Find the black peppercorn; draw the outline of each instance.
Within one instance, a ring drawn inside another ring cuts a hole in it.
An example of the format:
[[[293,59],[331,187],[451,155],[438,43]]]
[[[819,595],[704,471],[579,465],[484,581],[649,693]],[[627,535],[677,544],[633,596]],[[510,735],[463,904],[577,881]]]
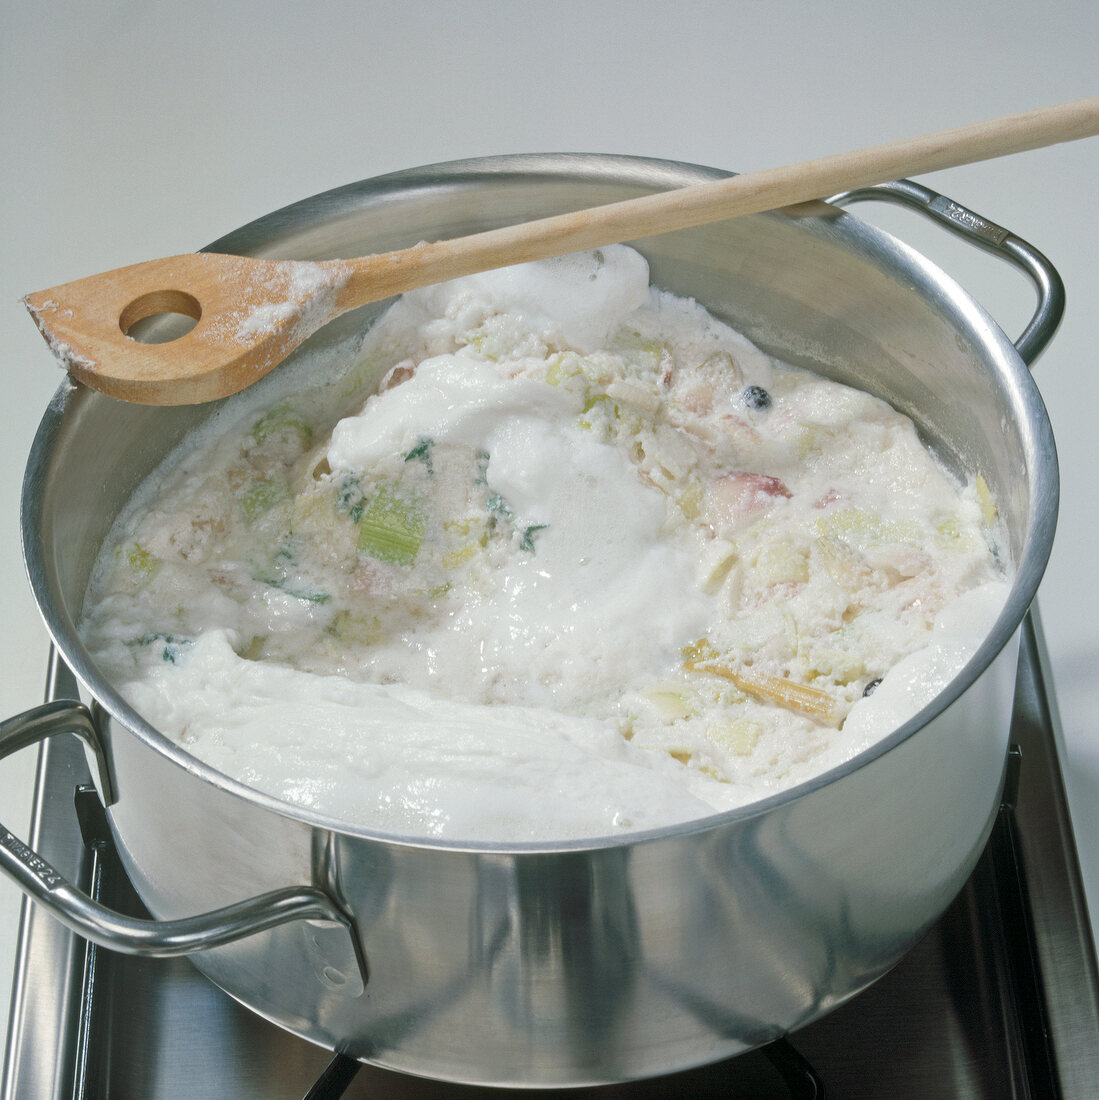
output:
[[[750,408],[758,410],[763,410],[770,407],[772,403],[771,395],[763,388],[757,385],[753,385],[746,388],[742,396],[745,404]]]

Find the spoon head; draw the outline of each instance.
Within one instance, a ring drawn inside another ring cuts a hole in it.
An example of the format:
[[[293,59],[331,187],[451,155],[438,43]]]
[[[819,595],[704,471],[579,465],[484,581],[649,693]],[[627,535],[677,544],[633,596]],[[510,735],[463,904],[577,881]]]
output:
[[[348,277],[341,263],[276,261],[198,252],[137,264],[30,294],[23,300],[54,354],[78,381],[113,397],[144,404],[171,405],[199,403],[227,396],[257,381],[338,312],[336,296]],[[136,335],[143,320],[167,314],[193,325],[182,335],[165,343],[144,342]]]

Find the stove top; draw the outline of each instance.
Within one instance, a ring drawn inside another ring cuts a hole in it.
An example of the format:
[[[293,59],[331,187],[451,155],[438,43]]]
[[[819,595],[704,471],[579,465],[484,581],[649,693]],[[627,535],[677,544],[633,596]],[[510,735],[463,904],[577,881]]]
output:
[[[726,1062],[654,1080],[598,1088],[542,1091],[541,1096],[580,1098],[734,1097],[833,1098],[1088,1098],[1099,1096],[1099,978],[1059,762],[1059,733],[1040,628],[1034,613],[1024,621],[1007,782],[993,835],[970,881],[937,924],[894,970],[839,1010],[775,1043]],[[120,955],[86,944],[28,901],[24,902],[0,1100],[203,1097],[440,1100],[528,1095],[515,1090],[483,1089],[407,1077],[347,1060],[296,1038],[237,1004],[184,960],[149,960]],[[55,738],[42,747],[35,793],[31,846],[63,873],[112,907],[137,915],[145,914],[120,866],[79,745]],[[76,683],[57,659],[51,662],[48,698],[73,697]]]

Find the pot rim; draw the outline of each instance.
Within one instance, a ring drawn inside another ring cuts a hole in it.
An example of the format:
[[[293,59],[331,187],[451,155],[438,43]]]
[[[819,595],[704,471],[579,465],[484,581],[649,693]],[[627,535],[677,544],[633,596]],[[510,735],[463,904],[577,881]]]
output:
[[[894,731],[843,762],[800,783],[740,807],[657,828],[610,835],[552,841],[474,841],[390,833],[338,819],[281,800],[227,776],[187,752],[141,717],[100,673],[77,636],[72,620],[51,601],[41,543],[42,495],[36,489],[65,417],[86,400],[109,400],[65,378],[47,407],[31,448],[22,488],[21,527],[24,563],[39,610],[56,648],[98,705],[140,739],[196,777],[263,809],[326,831],[408,848],[499,854],[551,854],[612,849],[693,835],[768,814],[775,808],[802,799],[885,756],[950,707],[963,694],[1015,635],[1036,593],[1051,552],[1059,499],[1059,477],[1052,427],[1036,384],[1013,344],[982,306],[935,264],[903,242],[840,209],[819,202],[808,218],[804,204],[797,212],[800,223],[827,221],[830,230],[862,250],[897,258],[932,276],[945,308],[996,361],[1020,406],[1030,413],[1024,424],[1026,445],[1039,460],[1034,465],[1026,537],[1006,603],[991,630],[967,664],[933,700]],[[289,227],[316,224],[354,206],[359,197],[438,187],[441,182],[475,184],[479,178],[559,176],[569,172],[616,179],[624,169],[656,189],[727,176],[733,173],[685,162],[614,154],[567,153],[563,154],[514,154],[449,161],[394,172],[329,189],[264,215],[208,245],[203,251],[251,254]],[[790,218],[792,214],[782,210],[748,216],[757,219]]]

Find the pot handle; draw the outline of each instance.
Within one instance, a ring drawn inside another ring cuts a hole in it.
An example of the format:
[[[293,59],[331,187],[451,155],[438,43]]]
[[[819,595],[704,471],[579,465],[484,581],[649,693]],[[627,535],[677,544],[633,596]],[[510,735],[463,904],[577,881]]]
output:
[[[908,206],[938,222],[949,230],[1013,264],[1030,278],[1038,294],[1038,302],[1031,320],[1014,345],[1024,363],[1030,368],[1052,338],[1061,320],[1065,305],[1064,285],[1057,271],[1042,253],[1012,233],[937,192],[910,180],[898,180],[875,186],[851,190],[831,197],[828,202],[841,207],[859,201],[879,200]]]
[[[340,925],[350,940],[350,952],[344,942],[335,945],[325,936],[330,967],[343,974],[356,971],[365,986],[367,969],[353,922],[324,891],[313,887],[283,888],[207,913],[183,919],[159,921],[127,917],[99,903],[80,890],[5,827],[0,824],[0,867],[25,893],[78,935],[100,946],[127,954],[150,957],[176,957],[226,944],[291,921],[304,920]],[[0,723],[0,758],[61,733],[75,734],[92,749],[106,805],[114,801],[104,743],[90,710],[78,701],[54,700]],[[311,940],[320,948],[320,939],[314,935]]]

